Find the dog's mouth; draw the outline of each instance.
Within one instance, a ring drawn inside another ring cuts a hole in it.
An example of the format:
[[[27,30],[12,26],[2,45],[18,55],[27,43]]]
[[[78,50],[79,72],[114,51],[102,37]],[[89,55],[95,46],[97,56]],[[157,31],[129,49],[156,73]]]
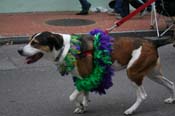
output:
[[[26,57],[26,63],[29,64],[33,63],[37,61],[42,58],[43,54],[44,53],[38,52],[40,53],[37,53],[31,56]]]

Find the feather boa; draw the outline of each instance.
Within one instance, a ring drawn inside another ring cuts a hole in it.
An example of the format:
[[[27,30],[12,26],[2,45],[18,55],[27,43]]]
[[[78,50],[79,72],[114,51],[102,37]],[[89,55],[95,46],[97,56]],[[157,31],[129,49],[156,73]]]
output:
[[[112,49],[111,42],[112,38],[104,32],[100,30],[96,29],[90,32],[90,34],[94,36],[94,40],[93,45],[94,48],[93,53],[93,69],[91,73],[91,74],[88,75],[81,78],[73,76],[74,83],[76,87],[79,91],[87,91],[85,92],[93,91],[97,92],[100,94],[106,94],[105,89],[107,89],[111,87],[113,85],[112,80],[113,70],[111,67],[112,64],[111,59],[111,53]],[[80,38],[81,37],[73,35],[71,38],[71,47],[67,55],[64,60],[64,63],[60,65],[58,67],[61,74],[63,75],[67,74],[73,70],[76,64],[76,60],[79,56],[81,53],[80,49],[81,45]]]
[[[74,78],[75,85],[78,90],[81,91],[94,91],[99,93],[100,94],[106,94],[105,89],[107,89],[111,87],[113,85],[112,80],[113,70],[111,67],[112,63],[111,58],[111,53],[112,49],[111,40],[112,38],[104,32],[100,30],[96,29],[90,32],[90,34],[94,36],[94,45],[93,62],[93,69],[92,73],[87,76],[83,77],[83,79],[82,79],[75,77]]]

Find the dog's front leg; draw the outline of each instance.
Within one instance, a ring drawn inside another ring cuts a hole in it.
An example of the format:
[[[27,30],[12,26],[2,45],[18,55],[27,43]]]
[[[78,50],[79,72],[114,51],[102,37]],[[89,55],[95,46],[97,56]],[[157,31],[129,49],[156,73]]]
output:
[[[82,104],[83,112],[87,111],[88,103],[90,102],[89,97],[89,92],[83,92],[82,95],[82,102],[79,103]]]
[[[90,102],[89,97],[89,92],[83,92],[83,98],[82,105],[83,103],[84,107],[87,107],[88,106],[88,102]]]
[[[76,106],[75,111],[74,109],[74,113],[79,113],[77,114],[84,113],[86,108],[85,109],[85,105],[87,105],[86,101],[87,97],[86,98],[84,92],[81,92],[76,89],[75,89],[72,94],[71,94],[69,98],[71,102],[74,102]],[[80,95],[83,95],[83,100],[84,102],[79,101],[79,99],[78,99]]]

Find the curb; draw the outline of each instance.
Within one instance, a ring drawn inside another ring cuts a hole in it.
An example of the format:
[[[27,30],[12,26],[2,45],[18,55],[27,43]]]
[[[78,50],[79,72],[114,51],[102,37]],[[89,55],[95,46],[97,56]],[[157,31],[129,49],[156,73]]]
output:
[[[157,37],[158,39],[156,30],[140,30],[138,31],[129,31],[117,32],[113,32],[109,33],[111,36],[116,37],[122,36],[125,37],[123,36],[127,37],[125,36],[136,37]],[[5,37],[1,37],[0,35],[0,45],[7,45],[11,44],[9,45],[16,44],[23,44],[28,42],[28,40],[29,36],[17,36]],[[168,30],[170,31],[166,32],[164,36],[173,36],[173,32],[175,31],[171,30]],[[88,33],[76,33],[79,34],[84,35]],[[164,31],[160,31],[161,34]]]

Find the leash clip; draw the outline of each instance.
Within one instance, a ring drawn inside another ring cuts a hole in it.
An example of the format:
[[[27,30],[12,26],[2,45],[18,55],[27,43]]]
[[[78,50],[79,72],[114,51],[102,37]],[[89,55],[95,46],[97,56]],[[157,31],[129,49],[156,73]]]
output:
[[[108,33],[112,31],[113,29],[117,27],[117,25],[115,24],[109,28],[106,29],[106,33]]]

